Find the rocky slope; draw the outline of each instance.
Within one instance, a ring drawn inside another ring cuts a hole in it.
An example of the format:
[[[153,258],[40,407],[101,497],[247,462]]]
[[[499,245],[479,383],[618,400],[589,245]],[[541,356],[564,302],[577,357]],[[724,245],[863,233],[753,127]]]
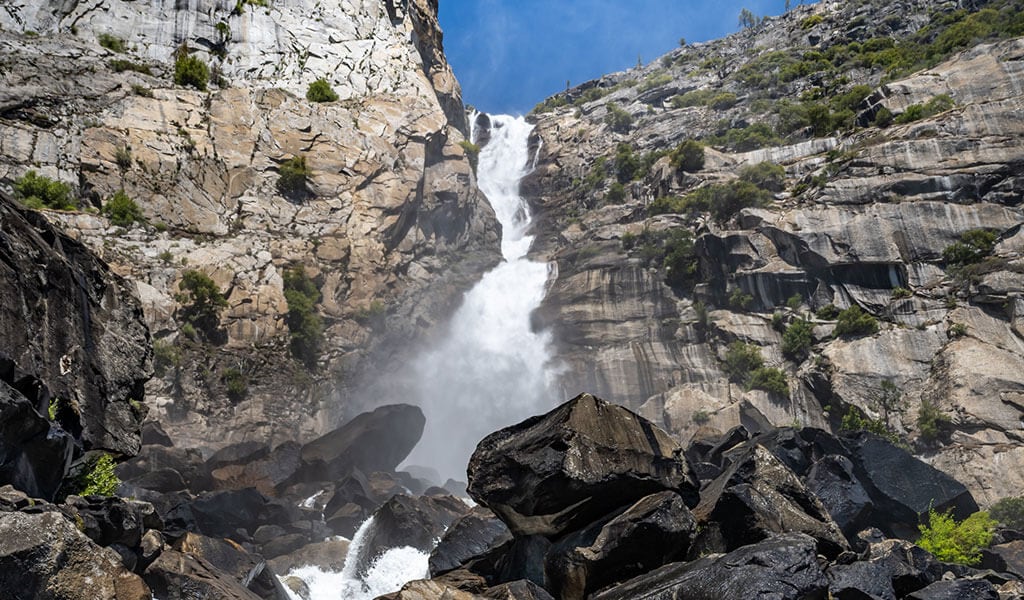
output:
[[[198,3],[66,2],[14,2],[0,13],[0,183],[9,187],[29,170],[70,184],[83,210],[44,214],[134,282],[157,347],[157,374],[147,387],[154,415],[180,443],[212,449],[242,439],[309,439],[351,413],[356,388],[399,362],[395,347],[406,349],[452,311],[463,290],[498,259],[496,220],[480,193],[463,146],[466,128],[459,88],[443,56],[435,1],[362,0],[327,4],[295,0],[271,3],[204,0]],[[314,285],[311,324],[323,337],[308,357],[291,355],[285,273],[301,266]],[[214,321],[214,336],[195,335],[179,282],[190,269],[209,275],[228,302]],[[175,58],[183,53],[211,65],[207,91],[174,84]],[[143,221],[118,228],[101,211],[119,189],[139,204]],[[307,171],[296,191],[281,190],[278,179],[296,157],[304,158]],[[307,86],[324,78],[341,98],[324,104],[305,100]]]
[[[684,46],[647,66],[595,80],[546,101],[535,111],[542,160],[526,185],[543,223],[535,253],[557,260],[558,276],[541,312],[541,323],[553,328],[568,368],[561,384],[567,395],[584,388],[623,401],[685,440],[750,422],[886,431],[968,486],[983,505],[1021,491],[1024,341],[1021,326],[1022,214],[1021,86],[1024,58],[1019,2],[958,3],[922,1],[896,3],[823,2],[768,19],[720,41]],[[834,335],[839,310],[852,306],[869,314],[860,330]],[[692,138],[704,144],[703,165],[686,165],[680,144]],[[742,351],[762,355],[744,363]]]

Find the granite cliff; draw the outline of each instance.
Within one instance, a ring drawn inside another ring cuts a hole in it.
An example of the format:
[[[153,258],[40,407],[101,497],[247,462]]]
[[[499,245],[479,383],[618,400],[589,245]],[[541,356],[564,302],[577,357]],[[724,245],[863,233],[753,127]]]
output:
[[[911,445],[932,463],[969,486],[982,505],[1021,491],[1022,429],[1022,214],[1021,83],[1024,69],[1019,2],[917,3],[823,2],[758,22],[723,40],[683,46],[649,65],[603,77],[548,99],[535,109],[541,164],[526,183],[544,225],[535,252],[558,262],[558,273],[538,321],[553,328],[568,368],[562,384],[567,396],[582,389],[618,399],[686,440],[745,423],[876,430]]]
[[[434,1],[363,0],[326,4],[298,0],[272,3],[204,0],[198,3],[76,2],[15,2],[0,12],[0,181],[9,187],[30,170],[70,185],[80,210],[45,210],[45,216],[133,282],[155,341],[157,375],[146,387],[153,415],[181,444],[211,449],[246,439],[310,439],[349,415],[355,389],[401,360],[394,347],[407,348],[455,309],[462,292],[498,259],[496,220],[477,188],[464,141],[467,129],[459,88],[444,58]],[[208,276],[227,301],[203,333],[180,284],[190,270]],[[178,58],[197,59],[208,66],[209,85],[179,85]],[[121,190],[141,209],[136,221],[113,225],[106,208]],[[338,96],[336,101],[317,103],[304,98],[311,82],[323,78]],[[289,284],[303,290],[310,305],[294,307],[287,296]],[[298,165],[300,180],[289,188],[279,182]],[[296,335],[305,335],[305,352],[294,352]]]

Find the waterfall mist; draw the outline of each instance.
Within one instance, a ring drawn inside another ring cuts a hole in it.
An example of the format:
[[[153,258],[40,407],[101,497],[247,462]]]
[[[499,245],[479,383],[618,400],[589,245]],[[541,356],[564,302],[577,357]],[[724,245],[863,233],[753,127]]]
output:
[[[549,409],[554,402],[553,385],[557,370],[553,367],[550,332],[534,332],[531,326],[531,314],[544,299],[549,273],[548,265],[525,258],[534,238],[528,234],[531,218],[529,207],[519,193],[519,182],[533,166],[528,143],[532,126],[520,117],[490,116],[490,138],[479,155],[478,184],[490,202],[503,229],[501,246],[504,260],[467,293],[442,340],[419,355],[413,362],[416,384],[409,401],[422,407],[427,419],[423,438],[405,463],[434,467],[442,476],[464,480],[468,459],[479,440],[493,431]]]

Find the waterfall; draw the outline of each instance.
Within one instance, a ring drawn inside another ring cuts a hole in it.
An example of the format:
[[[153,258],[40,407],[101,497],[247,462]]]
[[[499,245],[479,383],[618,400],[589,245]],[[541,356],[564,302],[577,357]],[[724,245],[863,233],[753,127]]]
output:
[[[543,301],[549,276],[549,265],[526,258],[534,237],[529,234],[531,216],[528,204],[519,194],[520,180],[533,168],[535,159],[529,152],[530,125],[522,118],[490,115],[489,139],[480,154],[477,173],[479,186],[488,199],[502,227],[501,249],[504,260],[468,292],[451,322],[445,338],[414,360],[416,384],[415,401],[427,415],[424,436],[405,463],[434,467],[442,476],[464,480],[469,457],[480,439],[494,431],[549,409],[553,403],[552,385],[557,374],[551,363],[552,352],[550,332],[535,332],[531,326],[531,314]],[[471,118],[474,141],[480,137],[475,113]]]
[[[379,596],[398,591],[406,582],[427,577],[429,554],[410,547],[401,547],[389,549],[373,560],[365,573],[358,573],[358,566],[368,548],[364,547],[375,523],[372,516],[362,524],[353,537],[342,570],[338,572],[325,572],[316,567],[304,567],[290,571],[287,576],[301,578],[306,584],[310,593],[310,600],[370,600]],[[292,600],[302,599],[288,590]]]

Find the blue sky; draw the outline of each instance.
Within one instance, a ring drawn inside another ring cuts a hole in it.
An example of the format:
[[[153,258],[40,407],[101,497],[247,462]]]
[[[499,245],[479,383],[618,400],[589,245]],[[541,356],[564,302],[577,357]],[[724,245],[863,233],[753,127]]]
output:
[[[490,113],[524,114],[544,98],[565,89],[566,79],[575,85],[602,75],[636,66],[638,54],[646,64],[679,45],[680,37],[692,42],[715,39],[737,30],[738,15],[744,7],[759,15],[776,15],[784,12],[785,0],[440,0],[439,9],[446,54],[462,86],[465,102]]]

